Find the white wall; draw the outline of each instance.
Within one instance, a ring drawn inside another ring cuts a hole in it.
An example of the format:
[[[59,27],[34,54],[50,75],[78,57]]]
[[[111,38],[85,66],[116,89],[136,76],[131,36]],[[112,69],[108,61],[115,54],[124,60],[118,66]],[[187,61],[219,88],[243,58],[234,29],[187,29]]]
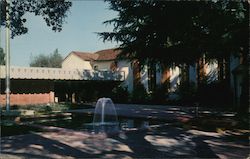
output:
[[[70,54],[62,63],[62,68],[65,69],[73,69],[84,70],[82,69],[92,70],[92,67],[89,61],[85,61],[81,59],[75,55],[74,54]]]
[[[215,60],[211,63],[207,63],[206,66],[205,70],[205,74],[208,78],[208,83],[210,83],[214,81],[218,80],[218,62],[219,61]]]
[[[210,63],[206,63],[205,66],[205,74],[208,78],[208,82],[210,82],[218,80],[218,62],[219,61],[215,60],[214,61]],[[197,64],[193,64],[195,65],[190,65],[189,68],[189,80],[190,82],[194,82],[196,86],[197,84]]]
[[[98,70],[110,70],[110,67],[113,61],[94,61],[93,64],[93,69],[95,65],[96,66],[98,67]]]
[[[127,61],[119,61],[117,64],[118,69],[117,70],[117,71],[121,71],[124,72],[125,76],[125,81],[121,84],[123,84],[123,86],[127,87],[129,92],[132,92],[133,88],[133,70],[131,66],[131,62]]]
[[[141,78],[141,82],[144,86],[147,92],[149,91],[148,84],[148,79],[149,81],[148,74],[148,66],[145,65],[143,69],[141,70],[140,74]]]
[[[180,68],[176,66],[172,68],[170,68],[170,92],[172,92],[176,91],[177,88],[180,83],[180,75],[181,71],[180,73]]]

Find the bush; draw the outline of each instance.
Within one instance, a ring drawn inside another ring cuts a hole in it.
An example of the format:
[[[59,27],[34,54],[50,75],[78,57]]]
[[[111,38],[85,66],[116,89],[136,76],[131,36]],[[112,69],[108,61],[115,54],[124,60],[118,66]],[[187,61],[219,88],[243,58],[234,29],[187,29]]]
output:
[[[152,92],[150,102],[154,104],[165,104],[168,97],[168,89],[169,87],[167,82],[161,85],[157,85],[156,89]]]
[[[70,107],[70,105],[63,104],[59,104],[55,103],[54,104],[50,104],[44,105],[45,104],[31,105],[19,106],[15,105],[15,110],[34,110],[36,114],[48,114],[53,112],[51,111],[65,111],[69,109]]]
[[[225,107],[232,106],[233,104],[233,94],[231,90],[226,81],[218,81],[211,83],[207,84],[205,83],[200,85],[197,92],[197,98],[199,103],[204,106],[214,106],[218,107],[222,106]]]
[[[196,103],[196,96],[197,90],[194,82],[185,82],[178,86],[177,92],[180,98],[180,101],[178,101],[184,104],[194,104],[195,101]]]
[[[120,85],[112,89],[112,97],[111,95],[112,100],[116,103],[127,103],[129,98],[129,93],[127,87],[123,87]]]
[[[140,104],[144,104],[148,102],[149,98],[149,95],[148,95],[146,90],[143,84],[140,83],[136,85],[135,86],[132,93],[131,98],[131,102]]]
[[[78,97],[78,101],[86,103],[91,102],[96,102],[98,99],[103,97],[112,98],[113,94],[112,90],[117,87],[118,83],[110,82],[95,82],[88,84],[87,84],[83,86],[79,92]]]

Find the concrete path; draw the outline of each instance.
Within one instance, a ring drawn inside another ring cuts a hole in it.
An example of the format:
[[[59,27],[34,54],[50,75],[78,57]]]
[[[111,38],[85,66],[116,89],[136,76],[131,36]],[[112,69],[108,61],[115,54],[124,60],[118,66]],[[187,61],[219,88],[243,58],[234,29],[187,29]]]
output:
[[[50,158],[54,159],[69,158],[69,159],[76,158],[145,158],[213,158],[230,159],[234,158],[241,159],[246,159],[249,155],[249,138],[238,133],[223,132],[223,133],[206,132],[202,131],[177,128],[166,124],[165,126],[157,126],[157,125],[146,130],[132,130],[124,132],[111,136],[107,136],[103,134],[91,134],[86,132],[54,127],[42,127],[47,131],[40,133],[35,133],[23,135],[6,137],[1,138],[1,154],[0,158],[12,158],[16,159],[23,158]],[[175,106],[158,106],[116,104],[116,108],[118,116],[152,119],[157,119],[165,121],[180,120],[186,120],[195,117],[194,108],[187,108]],[[92,114],[95,109],[86,109],[82,110],[72,110],[71,113],[85,113]]]
[[[117,159],[122,158],[213,158],[232,159],[230,158],[245,159],[249,154],[249,144],[247,140],[229,140],[227,134],[223,134],[193,130],[185,130],[168,126],[164,126],[162,127],[154,127],[147,130],[142,130],[122,132],[119,134],[111,136],[107,136],[103,134],[90,134],[85,132],[53,127],[47,127],[47,132],[29,134],[25,135],[5,137],[1,139],[2,151],[1,158],[50,158],[54,159],[67,158],[113,158]]]

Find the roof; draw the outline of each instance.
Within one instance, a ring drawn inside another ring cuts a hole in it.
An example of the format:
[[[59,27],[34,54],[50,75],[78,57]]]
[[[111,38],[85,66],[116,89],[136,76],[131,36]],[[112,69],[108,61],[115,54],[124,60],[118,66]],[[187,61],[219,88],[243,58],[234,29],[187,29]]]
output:
[[[125,79],[124,74],[125,73],[121,71],[117,71],[114,73],[111,71],[98,71],[97,75],[95,70],[82,70],[82,72],[77,69],[69,69],[57,68],[37,67],[29,67],[11,66],[10,69],[10,78],[13,79],[38,80],[36,79],[49,80],[99,80],[105,80],[122,81]],[[1,65],[0,66],[0,79],[4,79],[5,77],[5,66]]]
[[[115,60],[118,55],[121,51],[120,50],[112,49],[106,49],[104,50],[98,51],[94,53],[84,52],[76,51],[72,51],[64,60],[71,54],[73,54],[82,59],[82,60],[89,61],[106,61]]]
[[[96,56],[97,54],[98,56],[96,60],[97,61],[107,61],[116,59],[116,58],[120,52],[120,50],[110,49],[105,49],[107,50],[103,50],[95,52]]]
[[[98,57],[98,55],[91,53],[83,52],[75,51],[70,52],[75,55],[84,60],[89,61],[96,60]]]

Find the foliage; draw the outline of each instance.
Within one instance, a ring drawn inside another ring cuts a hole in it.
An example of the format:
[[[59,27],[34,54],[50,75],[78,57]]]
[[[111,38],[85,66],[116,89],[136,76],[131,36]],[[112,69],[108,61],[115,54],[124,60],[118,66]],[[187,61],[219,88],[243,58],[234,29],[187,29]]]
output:
[[[18,106],[19,105],[12,106],[12,109],[23,110],[21,109],[26,110],[34,110],[35,112],[35,114],[45,114],[52,113],[52,111],[65,111],[69,109],[70,107],[70,105],[65,104],[61,104],[53,103],[55,104],[50,104],[46,105],[42,104],[34,105]]]
[[[90,102],[96,102],[99,98],[103,97],[112,98],[113,101],[113,97],[114,97],[118,96],[114,94],[114,89],[119,86],[116,85],[120,84],[113,81],[94,81],[96,82],[91,81],[93,82],[82,84],[84,85],[77,85],[77,90],[79,98],[78,101],[81,102],[87,103]]]
[[[150,99],[153,104],[165,104],[166,102],[166,98],[167,100],[168,94],[169,82],[166,81],[166,82],[160,85],[157,85],[156,89],[155,89],[151,95],[151,99]]]
[[[246,54],[248,47],[248,15],[249,11],[247,2],[235,1],[187,1],[160,1],[156,0],[134,1],[120,1],[106,0],[110,5],[110,9],[118,12],[118,16],[115,18],[104,22],[104,24],[111,24],[115,27],[112,32],[103,32],[98,35],[105,41],[116,41],[120,43],[119,49],[121,49],[122,53],[119,57],[139,60],[141,64],[155,61],[180,64],[184,62],[188,64],[192,63],[195,61],[205,53],[209,58],[224,56],[233,52],[238,52],[240,47],[243,47]]]
[[[112,94],[112,100],[116,103],[127,103],[129,99],[129,93],[127,87],[124,87],[120,85],[116,86],[114,89],[113,87]]]
[[[143,103],[143,104],[148,102],[149,98],[149,96],[143,84],[139,83],[135,85],[133,91],[131,95],[131,101],[134,103],[141,103],[139,104]]]
[[[0,48],[0,65],[5,65],[5,54],[3,48]]]
[[[197,99],[199,103],[203,106],[211,106],[224,107],[228,107],[232,106],[233,100],[233,95],[232,91],[228,85],[227,86],[227,81],[215,81],[215,82],[207,84],[208,83],[202,83],[198,89],[197,92]]]
[[[9,5],[10,7],[9,11],[11,19],[10,18],[11,27],[10,25],[12,36],[11,34],[12,38],[16,36],[24,34],[28,32],[28,28],[25,25],[25,24],[27,20],[23,16],[27,13],[32,13],[36,15],[37,16],[42,16],[48,26],[52,28],[52,30],[57,31],[61,31],[62,29],[62,24],[63,24],[66,17],[67,17],[67,13],[72,4],[71,2],[64,0],[55,0],[57,1],[49,0],[27,0],[23,1],[17,0],[11,0],[11,3],[7,3],[7,1],[6,0],[2,0],[0,1],[1,9],[1,25],[4,26],[6,25],[6,6]]]
[[[63,60],[62,56],[58,53],[58,49],[57,49],[51,54],[46,56],[46,55],[41,54],[37,56],[33,59],[32,60],[30,64],[31,67],[45,67],[60,68]]]
[[[180,97],[181,102],[187,104],[195,104],[193,103],[197,101],[195,101],[197,90],[194,82],[185,82],[181,84],[178,87],[177,92]]]

